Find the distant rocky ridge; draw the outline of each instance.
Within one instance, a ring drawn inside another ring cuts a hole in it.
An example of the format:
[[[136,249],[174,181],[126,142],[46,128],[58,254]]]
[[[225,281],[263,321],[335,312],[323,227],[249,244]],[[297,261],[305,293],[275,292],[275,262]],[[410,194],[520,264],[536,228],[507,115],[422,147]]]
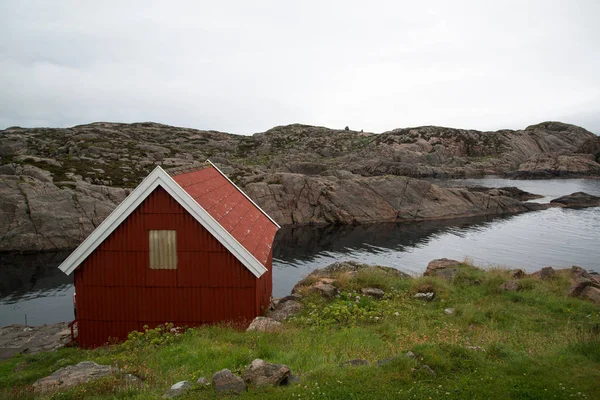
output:
[[[527,178],[600,176],[600,139],[583,128],[557,122],[546,122],[516,131],[483,132],[430,126],[395,130],[378,134],[300,125],[281,126],[250,136],[175,127],[153,123],[122,124],[102,122],[68,128],[9,128],[0,132],[0,251],[33,251],[71,248],[79,244],[157,164],[167,168],[186,166],[210,158],[281,224],[332,223],[360,223],[380,221],[407,221],[514,213],[527,211],[537,206],[522,202],[516,194],[509,191],[459,188],[443,188],[421,179],[430,178],[470,177],[497,174]]]

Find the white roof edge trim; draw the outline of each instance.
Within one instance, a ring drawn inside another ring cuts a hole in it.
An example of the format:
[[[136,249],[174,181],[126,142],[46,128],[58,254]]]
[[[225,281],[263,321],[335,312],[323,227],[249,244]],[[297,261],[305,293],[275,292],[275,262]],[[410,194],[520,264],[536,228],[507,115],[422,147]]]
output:
[[[207,162],[214,168],[224,177],[242,194],[259,210],[279,229],[281,228],[279,224],[273,219],[257,204],[242,190],[226,175],[212,162],[208,159],[207,158]]]
[[[69,275],[137,208],[158,186],[162,187],[211,234],[247,268],[254,276],[258,278],[267,272],[266,268],[225,229],[158,165],[129,195],[123,202],[116,207],[113,211],[59,266],[60,270]]]

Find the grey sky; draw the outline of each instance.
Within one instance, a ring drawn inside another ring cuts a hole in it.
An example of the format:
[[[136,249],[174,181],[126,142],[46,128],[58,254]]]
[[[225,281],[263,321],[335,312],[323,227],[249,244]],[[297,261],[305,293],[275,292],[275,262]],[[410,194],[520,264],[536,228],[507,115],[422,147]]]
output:
[[[4,0],[0,2],[0,130],[12,125],[61,127],[97,121],[153,121],[174,125],[247,134],[262,131],[279,124],[302,123],[379,132],[405,126],[436,125],[487,130],[522,127],[546,120],[568,121],[600,134],[600,1],[387,1],[148,1],[46,1]]]

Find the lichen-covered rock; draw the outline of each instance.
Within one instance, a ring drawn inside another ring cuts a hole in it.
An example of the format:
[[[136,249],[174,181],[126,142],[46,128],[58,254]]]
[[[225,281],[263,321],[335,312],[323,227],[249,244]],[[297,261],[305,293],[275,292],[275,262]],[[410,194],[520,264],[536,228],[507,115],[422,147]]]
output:
[[[600,305],[600,288],[599,288],[595,286],[589,286],[584,289],[583,290],[580,295],[581,298],[589,300],[598,305]]]
[[[272,332],[276,332],[281,331],[282,327],[282,323],[272,318],[260,316],[254,319],[247,329],[247,331]]]
[[[570,272],[571,278],[575,279],[583,277],[584,278],[590,278],[590,273],[584,269],[578,266],[572,266],[570,270]]]
[[[286,302],[291,300],[296,301],[300,301],[303,297],[301,294],[297,293],[293,293],[293,294],[286,296],[282,298],[278,299],[278,304],[282,304]]]
[[[273,311],[268,314],[268,317],[274,320],[279,322],[283,321],[291,316],[296,314],[300,312],[302,308],[302,304],[294,300],[290,300],[279,304]]]
[[[552,279],[556,277],[556,270],[553,268],[549,266],[545,267],[544,267],[540,270],[532,274],[533,276],[538,277],[543,280]]]
[[[235,375],[228,369],[224,369],[215,373],[212,378],[212,384],[217,394],[239,394],[243,393],[246,389],[246,385],[243,379]]]
[[[433,260],[428,263],[424,276],[435,276],[443,278],[451,281],[455,278],[458,273],[458,269],[462,264],[461,262],[453,259],[442,258]]]
[[[570,288],[569,287],[568,295],[574,297],[579,297],[586,288],[590,286],[593,286],[595,284],[590,279],[582,277],[578,278],[576,278],[573,282]]]
[[[333,299],[338,290],[333,285],[323,282],[321,280],[309,286],[308,289],[311,292],[317,293],[321,296],[329,299]]]
[[[428,301],[434,300],[435,294],[434,292],[418,292],[420,293],[416,293],[413,297],[417,299]]]
[[[78,364],[61,368],[50,375],[40,379],[33,383],[33,388],[36,393],[43,393],[68,388],[85,383],[113,374],[117,369],[107,365],[100,365],[91,361],[83,361]]]
[[[192,388],[192,384],[187,381],[181,381],[172,385],[162,396],[162,398],[168,399],[178,397],[184,395],[188,390]]]
[[[260,386],[275,386],[283,384],[290,376],[291,372],[288,366],[281,364],[272,364],[260,359],[255,359],[246,369],[242,375],[243,380],[249,385]]]
[[[71,342],[71,331],[66,321],[60,323],[43,325],[30,327],[23,325],[12,325],[0,327],[0,361],[8,356],[23,352],[29,354],[34,354],[43,351],[52,351],[63,347]],[[75,327],[75,335],[78,331]]]
[[[377,299],[381,299],[385,296],[385,292],[381,289],[377,288],[368,287],[366,288],[362,288],[361,290],[361,294],[372,297]]]

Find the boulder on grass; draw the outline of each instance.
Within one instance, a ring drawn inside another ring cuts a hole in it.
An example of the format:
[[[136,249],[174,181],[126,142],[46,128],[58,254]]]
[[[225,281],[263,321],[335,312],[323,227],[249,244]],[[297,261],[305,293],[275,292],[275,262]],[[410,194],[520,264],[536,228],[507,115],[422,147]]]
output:
[[[417,299],[425,300],[426,301],[430,301],[434,299],[435,295],[435,293],[433,292],[418,292],[420,293],[416,293],[413,297]]]
[[[33,383],[34,392],[38,393],[49,392],[60,389],[69,388],[77,385],[84,384],[97,379],[107,376],[117,371],[115,368],[105,365],[100,365],[91,361],[83,361],[77,364],[65,367],[59,369],[50,375],[40,379]]]
[[[568,292],[568,295],[574,297],[579,297],[586,288],[590,286],[594,286],[592,280],[585,278],[581,277],[573,281],[573,282]]]
[[[184,394],[190,389],[192,388],[192,385],[187,381],[181,381],[174,384],[163,394],[162,398],[167,399],[174,398],[180,396]]]
[[[589,300],[598,305],[600,305],[600,288],[598,288],[594,286],[587,286],[582,292],[580,296],[581,298]]]
[[[257,316],[252,322],[247,329],[247,331],[271,332],[276,332],[281,331],[282,327],[281,323],[271,318],[267,317]]]
[[[324,282],[323,280],[319,280],[319,281],[309,286],[308,290],[328,299],[333,299],[336,293],[337,293],[337,289],[332,284]]]
[[[246,389],[246,385],[243,379],[239,377],[234,375],[229,369],[224,369],[215,373],[212,378],[212,384],[217,394],[239,394],[243,393]]]
[[[295,314],[299,313],[301,311],[302,307],[301,303],[293,300],[290,300],[283,303],[278,304],[278,306],[273,311],[268,314],[269,318],[279,322],[284,320]]]
[[[368,288],[363,288],[362,287],[361,292],[363,295],[372,297],[376,299],[381,299],[384,297],[385,293],[382,289],[377,288],[367,287]]]
[[[589,272],[582,268],[578,266],[572,266],[570,270],[571,278],[575,279],[582,278],[590,278],[590,276]]]
[[[423,276],[436,276],[451,281],[455,278],[458,273],[458,269],[461,265],[461,262],[451,259],[444,258],[433,260],[429,263]]]
[[[288,366],[281,364],[272,364],[260,359],[255,359],[246,369],[242,375],[243,380],[249,385],[260,386],[277,386],[285,383],[290,376],[291,372]]]
[[[552,279],[556,277],[556,271],[555,269],[549,266],[545,267],[544,267],[540,270],[532,274],[532,275],[541,279],[544,280]]]
[[[274,299],[274,303],[276,300],[277,304],[274,305],[282,304],[286,302],[291,300],[295,301],[299,301],[301,300],[303,296],[301,294],[297,293],[294,293],[292,294],[279,299]]]

